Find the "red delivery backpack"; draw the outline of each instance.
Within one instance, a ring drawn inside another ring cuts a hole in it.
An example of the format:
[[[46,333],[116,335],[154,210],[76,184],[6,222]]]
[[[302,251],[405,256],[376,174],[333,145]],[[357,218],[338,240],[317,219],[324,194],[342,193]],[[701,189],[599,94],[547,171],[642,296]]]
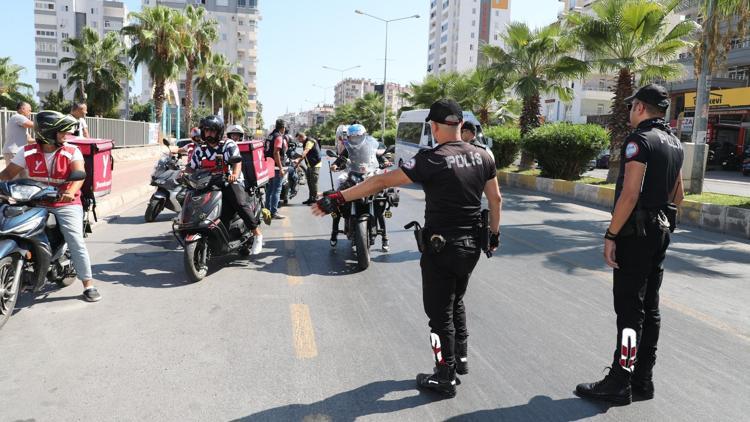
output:
[[[96,213],[96,199],[111,194],[112,182],[112,172],[114,168],[113,158],[111,154],[114,144],[113,140],[100,139],[96,139],[74,138],[76,139],[68,139],[67,142],[76,146],[80,149],[84,158],[86,177],[81,192],[81,198],[84,210],[86,212],[85,225],[85,233],[91,233],[91,228],[89,222],[88,213],[91,212],[94,217],[94,221],[98,221]]]

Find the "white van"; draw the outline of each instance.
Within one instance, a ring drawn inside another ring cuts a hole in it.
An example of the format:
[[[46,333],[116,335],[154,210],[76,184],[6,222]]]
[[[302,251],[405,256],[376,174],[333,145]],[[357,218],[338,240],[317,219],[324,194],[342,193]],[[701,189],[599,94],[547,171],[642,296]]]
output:
[[[422,149],[432,149],[435,145],[432,136],[429,123],[425,121],[429,113],[429,109],[416,109],[418,110],[405,111],[401,113],[397,128],[395,157],[399,166],[413,157],[416,153]],[[477,129],[477,139],[484,139],[480,123],[473,113],[464,111],[463,116],[464,121],[468,121],[476,125]]]

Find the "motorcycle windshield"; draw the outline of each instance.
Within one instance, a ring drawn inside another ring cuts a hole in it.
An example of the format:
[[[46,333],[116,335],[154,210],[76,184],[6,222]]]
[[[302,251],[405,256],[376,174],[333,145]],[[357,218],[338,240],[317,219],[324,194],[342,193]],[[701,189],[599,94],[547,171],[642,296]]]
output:
[[[351,140],[346,143],[346,148],[349,155],[349,171],[365,174],[371,173],[375,171],[379,168],[377,158],[378,143],[374,138],[367,136],[359,142]]]

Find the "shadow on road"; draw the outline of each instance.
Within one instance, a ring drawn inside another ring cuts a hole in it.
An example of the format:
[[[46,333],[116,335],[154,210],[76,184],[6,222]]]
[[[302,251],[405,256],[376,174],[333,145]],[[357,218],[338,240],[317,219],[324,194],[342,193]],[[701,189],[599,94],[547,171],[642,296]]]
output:
[[[549,397],[539,395],[534,397],[526,404],[503,408],[482,410],[457,416],[446,420],[451,422],[468,421],[516,421],[563,422],[576,421],[606,413],[610,406],[603,403],[596,403],[576,398],[570,398],[554,400]]]
[[[391,413],[424,405],[440,398],[437,396],[420,393],[415,389],[415,380],[406,380],[398,381],[391,380],[374,382],[352,390],[337,394],[321,401],[310,404],[292,404],[262,411],[236,420],[245,422],[266,421],[353,421],[360,417],[371,415]],[[413,389],[416,395],[412,395],[398,399],[390,400],[384,399],[388,393],[408,391]]]
[[[262,253],[250,258],[255,262],[255,270],[264,272],[297,276],[303,277],[313,275],[338,276],[354,274],[358,271],[354,262],[354,257],[345,241],[340,241],[336,249],[331,248],[327,238],[295,238],[288,240],[271,240],[264,242]],[[289,258],[296,258],[296,266],[290,267]]]

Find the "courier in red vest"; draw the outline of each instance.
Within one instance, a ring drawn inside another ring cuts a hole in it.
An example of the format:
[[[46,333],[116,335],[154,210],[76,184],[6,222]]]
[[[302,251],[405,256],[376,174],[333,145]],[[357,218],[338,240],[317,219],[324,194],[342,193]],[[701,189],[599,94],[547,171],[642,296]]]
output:
[[[76,146],[65,143],[65,138],[74,131],[79,123],[71,116],[67,116],[55,111],[40,111],[35,118],[36,144],[28,145],[16,154],[11,163],[0,174],[0,180],[11,180],[22,171],[27,169],[30,179],[56,187],[60,191],[57,199],[43,205],[54,215],[71,253],[71,259],[78,277],[84,284],[84,299],[91,302],[99,301],[102,297],[94,286],[89,256],[83,237],[83,220],[84,214],[80,198],[80,190],[84,181],[67,182],[71,171],[85,171],[83,156]]]

